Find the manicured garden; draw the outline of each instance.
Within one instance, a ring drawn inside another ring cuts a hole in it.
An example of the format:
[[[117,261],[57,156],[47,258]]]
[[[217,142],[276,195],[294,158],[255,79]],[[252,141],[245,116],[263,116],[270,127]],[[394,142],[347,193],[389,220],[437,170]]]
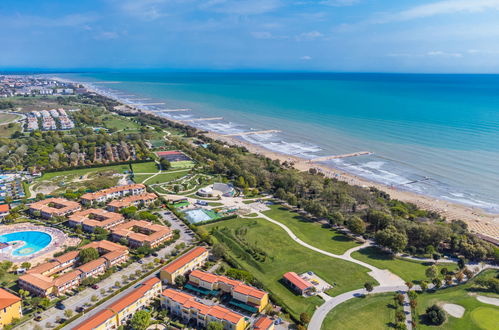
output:
[[[432,263],[394,257],[391,254],[387,253],[376,247],[368,247],[352,253],[352,257],[370,264],[381,269],[387,269],[400,277],[405,281],[419,282],[423,280],[428,280],[425,271]],[[448,271],[453,271],[457,269],[457,265],[453,263],[437,263],[438,269],[447,268]]]
[[[346,330],[371,329],[386,329],[391,326],[395,317],[395,312],[393,294],[385,294],[369,295],[364,297],[354,298],[347,301],[339,305],[329,312],[324,320],[321,330],[338,329]]]
[[[282,223],[292,230],[295,235],[305,242],[328,252],[336,254],[342,254],[349,249],[358,245],[359,243],[345,235],[338,232],[330,228],[325,228],[319,223],[308,221],[301,216],[279,205],[270,205],[271,210],[263,212],[263,213],[273,219]]]
[[[283,274],[290,271],[300,273],[312,271],[335,287],[328,292],[338,294],[356,289],[361,288],[366,281],[374,281],[371,277],[367,275],[368,270],[353,263],[329,257],[310,250],[293,241],[280,227],[262,219],[245,219],[237,218],[201,226],[201,228],[207,231],[213,230],[214,237],[223,245],[230,256],[244,269],[248,271],[275,296],[279,299],[279,303],[284,303],[292,313],[296,316],[303,312],[313,313],[315,307],[323,302],[319,297],[310,297],[306,298],[297,295],[280,282]]]
[[[465,329],[497,329],[499,326],[499,307],[492,305],[479,302],[476,296],[481,294],[481,289],[475,287],[473,279],[471,282],[461,285],[432,292],[426,292],[419,295],[417,299],[418,303],[416,310],[417,314],[416,321],[418,324],[418,329],[450,329],[454,330]],[[459,305],[465,308],[464,315],[460,318],[452,317],[447,313],[447,320],[441,326],[434,326],[426,324],[424,316],[426,308],[434,304],[441,306],[445,304],[454,304]],[[477,276],[483,278],[495,276],[499,273],[497,270],[488,270]],[[494,296],[498,298],[499,294]]]

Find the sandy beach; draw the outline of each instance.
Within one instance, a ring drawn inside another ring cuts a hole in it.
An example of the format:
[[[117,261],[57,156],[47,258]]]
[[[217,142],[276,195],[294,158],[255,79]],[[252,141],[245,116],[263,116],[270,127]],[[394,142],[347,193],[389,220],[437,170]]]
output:
[[[388,193],[394,199],[412,203],[423,209],[434,211],[440,214],[448,220],[462,220],[467,223],[471,232],[487,236],[495,239],[499,239],[499,214],[491,214],[487,213],[481,209],[467,206],[411,192],[398,189],[362,178],[318,163],[312,163],[304,159],[290,155],[278,153],[240,140],[235,137],[224,136],[221,134],[210,132],[205,135],[231,145],[244,146],[251,152],[265,156],[271,159],[275,159],[292,163],[295,168],[302,171],[307,171],[311,168],[315,168],[328,177],[335,178],[353,185],[368,187],[374,187]],[[190,125],[184,122],[158,115],[156,112],[142,109],[126,104],[115,98],[115,100],[123,104],[117,109],[123,111],[140,112],[145,113],[185,125]],[[84,84],[87,89],[99,94],[102,93],[87,84]]]

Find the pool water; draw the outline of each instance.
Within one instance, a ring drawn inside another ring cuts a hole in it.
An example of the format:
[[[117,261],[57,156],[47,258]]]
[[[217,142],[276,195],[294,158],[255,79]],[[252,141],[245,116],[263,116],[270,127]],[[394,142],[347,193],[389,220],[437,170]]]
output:
[[[22,231],[20,232],[11,233],[0,235],[0,242],[6,243],[10,243],[15,244],[14,249],[11,253],[14,256],[27,256],[35,253],[41,250],[49,245],[53,238],[49,234],[39,231]],[[16,250],[15,245],[21,245]]]

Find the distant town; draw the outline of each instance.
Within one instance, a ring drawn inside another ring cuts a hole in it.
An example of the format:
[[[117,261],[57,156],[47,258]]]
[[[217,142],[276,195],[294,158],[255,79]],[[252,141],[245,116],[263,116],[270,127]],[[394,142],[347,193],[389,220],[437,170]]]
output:
[[[290,164],[251,153],[243,146],[230,145],[188,126],[131,107],[86,89],[83,85],[40,76],[0,76],[0,279],[0,326],[6,329],[255,329],[259,330],[288,329],[444,329],[487,329],[487,314],[496,315],[499,296],[499,249],[495,237],[474,235],[464,221],[447,221],[438,214],[394,199],[374,187],[362,187],[326,177],[318,170],[298,171]]]

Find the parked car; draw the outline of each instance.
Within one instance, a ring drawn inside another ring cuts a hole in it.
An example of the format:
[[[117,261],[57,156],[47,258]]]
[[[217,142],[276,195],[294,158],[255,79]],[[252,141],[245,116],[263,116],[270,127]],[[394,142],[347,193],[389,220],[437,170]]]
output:
[[[56,308],[60,310],[64,310],[65,309],[65,305],[63,303],[59,302],[57,302],[55,306]]]
[[[42,316],[39,315],[35,317],[34,320],[38,322],[42,320]]]
[[[91,287],[96,290],[99,289],[99,286],[96,284],[92,285]]]
[[[85,310],[84,307],[80,306],[81,307],[78,307],[74,310],[78,313],[81,313]]]
[[[143,260],[141,258],[138,262],[139,264],[143,264]]]

